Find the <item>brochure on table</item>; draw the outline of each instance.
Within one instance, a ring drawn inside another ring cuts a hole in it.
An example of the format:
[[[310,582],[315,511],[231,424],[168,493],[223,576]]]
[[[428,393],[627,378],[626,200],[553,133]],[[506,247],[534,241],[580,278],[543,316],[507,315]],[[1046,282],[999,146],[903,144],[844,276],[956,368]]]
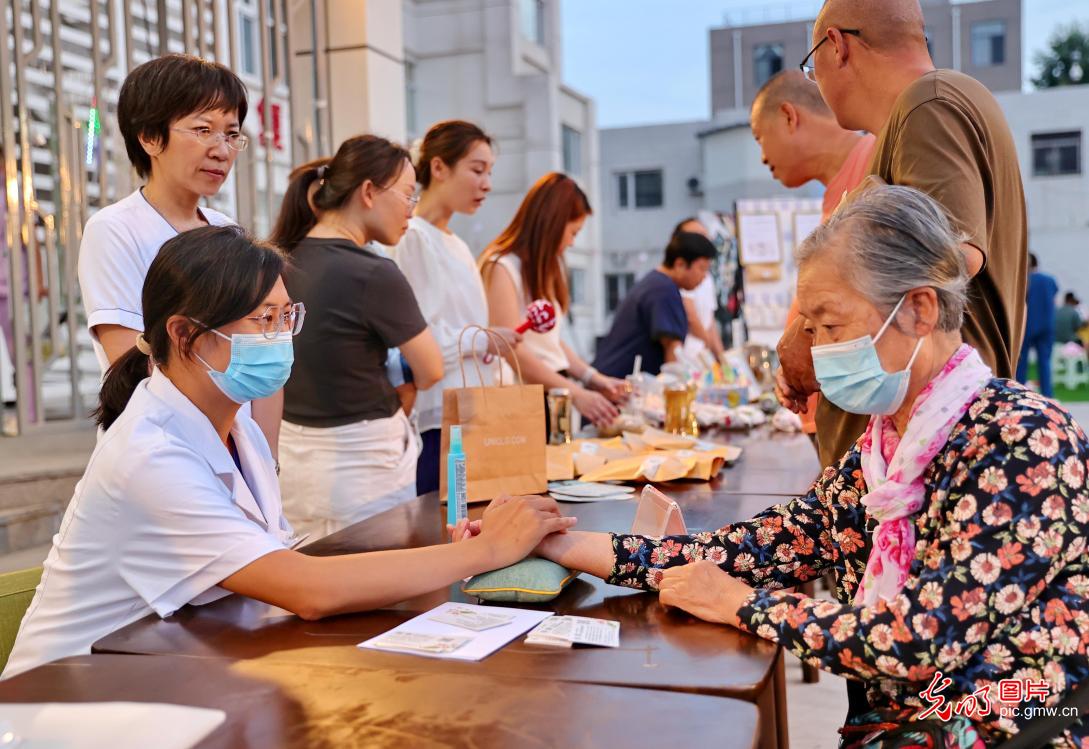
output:
[[[479,661],[528,631],[527,644],[570,648],[575,644],[615,648],[619,647],[620,622],[579,616],[558,616],[552,612],[448,602],[414,618],[378,636],[359,644],[359,648],[468,661]]]
[[[480,661],[552,615],[552,611],[542,611],[447,602],[396,627],[383,634],[359,644],[360,648],[389,652],[394,651],[430,657],[472,661]],[[449,622],[460,619],[476,619],[462,622],[475,628],[470,628]],[[485,629],[474,629],[487,624],[492,621],[505,620]]]

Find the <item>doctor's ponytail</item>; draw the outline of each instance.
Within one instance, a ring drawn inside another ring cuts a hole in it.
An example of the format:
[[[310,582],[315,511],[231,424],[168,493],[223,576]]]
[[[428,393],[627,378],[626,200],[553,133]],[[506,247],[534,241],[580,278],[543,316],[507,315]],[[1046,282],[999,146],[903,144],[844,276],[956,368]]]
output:
[[[189,357],[193,343],[209,329],[221,327],[245,317],[261,304],[277,281],[283,269],[284,259],[276,249],[255,241],[236,226],[208,226],[181,233],[164,243],[148,271],[142,290],[142,310],[145,329],[132,347],[107,370],[94,417],[99,426],[107,430],[124,410],[139,383],[148,377],[153,365],[167,365],[174,356]],[[167,331],[167,320],[176,315],[199,320],[207,327],[194,326],[189,335],[175,344]]]

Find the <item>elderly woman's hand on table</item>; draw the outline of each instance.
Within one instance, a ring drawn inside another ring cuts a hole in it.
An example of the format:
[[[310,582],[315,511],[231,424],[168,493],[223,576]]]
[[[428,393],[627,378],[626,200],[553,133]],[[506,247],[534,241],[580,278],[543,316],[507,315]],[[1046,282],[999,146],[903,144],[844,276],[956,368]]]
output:
[[[754,589],[732,577],[713,562],[702,560],[696,562],[663,570],[658,584],[661,602],[666,605],[677,607],[701,619],[712,622],[727,624],[736,627],[740,624],[736,613]]]

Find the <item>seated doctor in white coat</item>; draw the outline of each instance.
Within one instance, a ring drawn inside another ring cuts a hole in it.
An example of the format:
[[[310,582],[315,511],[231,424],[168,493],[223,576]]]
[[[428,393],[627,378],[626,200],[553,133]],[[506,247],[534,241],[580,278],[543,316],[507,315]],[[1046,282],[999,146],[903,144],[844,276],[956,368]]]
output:
[[[88,653],[96,640],[153,612],[164,618],[186,604],[202,605],[234,592],[287,609],[306,619],[384,606],[525,558],[544,536],[572,526],[549,498],[533,497],[497,500],[486,510],[479,536],[462,527],[451,530],[460,543],[330,557],[311,557],[290,549],[295,539],[283,516],[274,460],[262,432],[239,405],[280,389],[288,378],[293,360],[292,337],[302,327],[304,310],[291,301],[280,277],[285,261],[275,249],[254,242],[236,227],[207,227],[185,232],[166,242],[148,271],[142,294],[144,332],[110,370],[101,392],[98,421],[105,430],[69,505],[45,565],[41,583],[22,622],[3,679],[62,657]]]

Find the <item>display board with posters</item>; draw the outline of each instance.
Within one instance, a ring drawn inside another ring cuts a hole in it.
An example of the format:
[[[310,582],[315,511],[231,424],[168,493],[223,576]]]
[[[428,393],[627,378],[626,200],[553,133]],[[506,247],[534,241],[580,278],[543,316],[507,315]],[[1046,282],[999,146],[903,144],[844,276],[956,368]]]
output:
[[[745,301],[744,315],[749,341],[774,348],[786,326],[787,315],[794,298],[797,274],[793,256],[795,246],[820,223],[821,199],[787,198],[736,201],[735,207],[740,259],[744,270]]]

